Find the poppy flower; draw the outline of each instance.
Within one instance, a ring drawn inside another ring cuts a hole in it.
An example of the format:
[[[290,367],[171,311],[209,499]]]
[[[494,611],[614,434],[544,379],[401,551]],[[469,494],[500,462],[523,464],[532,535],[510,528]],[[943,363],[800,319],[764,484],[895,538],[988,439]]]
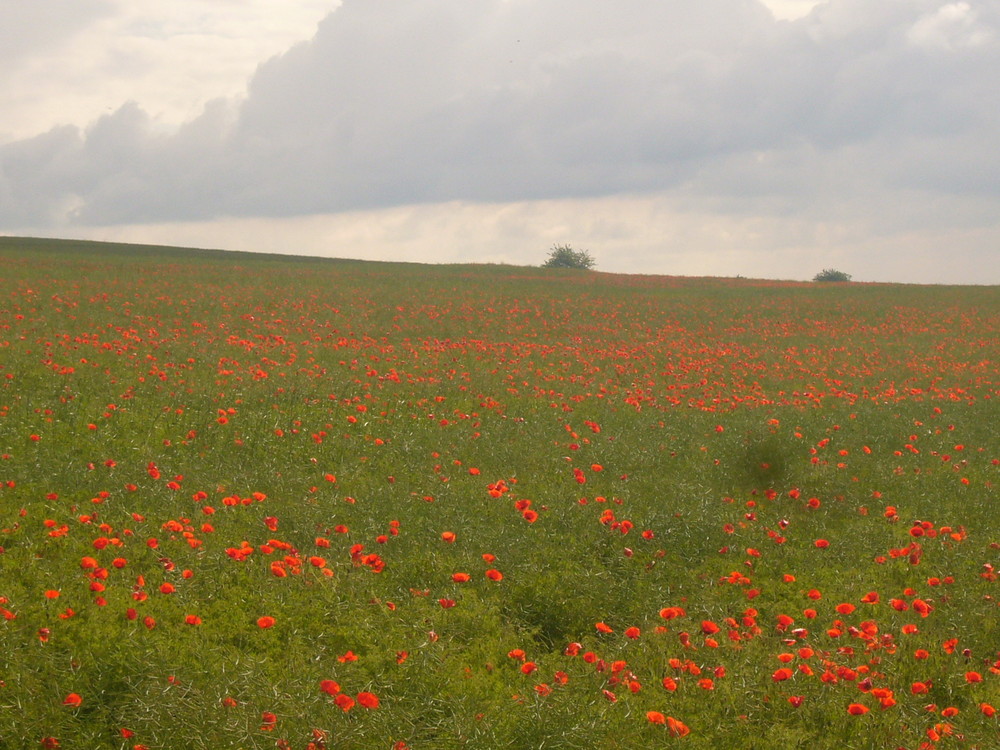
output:
[[[660,712],[656,711],[649,711],[646,713],[646,717],[649,722],[653,724],[666,724],[666,716]]]
[[[668,715],[667,720],[668,728],[671,736],[680,737],[684,737],[690,733],[690,729],[684,723],[669,716]]]
[[[379,707],[380,703],[378,698],[374,693],[363,691],[357,694],[356,699],[358,704],[368,709],[375,709]]]
[[[686,614],[684,609],[680,607],[665,607],[660,610],[659,614],[661,618],[668,620],[683,616]]]
[[[355,705],[355,700],[346,694],[341,693],[336,696],[334,703],[346,713]]]
[[[320,690],[325,694],[333,696],[340,692],[341,689],[339,684],[335,681],[330,679],[325,679],[320,682]]]
[[[503,580],[503,575],[500,571],[491,568],[485,572],[485,576],[491,580],[497,582]]]
[[[861,704],[855,703],[851,703],[847,709],[848,713],[855,716],[867,714],[870,710],[869,708]]]
[[[275,618],[270,616],[263,616],[257,619],[257,625],[259,628],[266,629],[273,627],[275,624]]]
[[[70,693],[65,697],[63,701],[63,705],[74,707],[79,707],[82,703],[82,699],[80,695],[76,693]]]

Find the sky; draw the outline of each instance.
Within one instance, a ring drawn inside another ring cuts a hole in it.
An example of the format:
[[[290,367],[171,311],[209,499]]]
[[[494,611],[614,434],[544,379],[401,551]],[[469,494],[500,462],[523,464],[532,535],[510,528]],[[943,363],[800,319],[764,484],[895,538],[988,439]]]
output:
[[[540,265],[555,244],[588,250],[604,272],[806,280],[830,267],[861,281],[1000,285],[1000,0],[235,0],[0,0],[0,234],[93,239],[379,260]]]

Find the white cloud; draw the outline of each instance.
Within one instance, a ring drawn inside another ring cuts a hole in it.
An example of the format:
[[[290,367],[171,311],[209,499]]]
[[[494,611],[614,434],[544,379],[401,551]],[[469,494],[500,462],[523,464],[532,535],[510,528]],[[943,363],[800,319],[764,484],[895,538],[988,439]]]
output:
[[[968,2],[952,2],[922,16],[912,25],[907,33],[907,39],[915,45],[946,50],[952,50],[967,47],[977,47],[988,43],[994,39],[995,31],[979,22],[976,12]]]
[[[258,63],[313,35],[319,20],[337,6],[338,0],[100,0],[0,0],[0,60],[5,68],[0,80],[0,99],[4,104],[4,116],[0,126],[0,143],[33,135],[55,125],[84,125],[132,100],[138,102],[150,115],[155,126],[166,131],[196,116],[210,99],[241,96]]]

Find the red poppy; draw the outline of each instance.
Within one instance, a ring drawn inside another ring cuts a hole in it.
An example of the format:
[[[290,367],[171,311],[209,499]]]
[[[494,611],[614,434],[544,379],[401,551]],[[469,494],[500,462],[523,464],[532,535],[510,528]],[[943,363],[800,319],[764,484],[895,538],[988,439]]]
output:
[[[379,707],[380,703],[378,698],[374,693],[362,691],[357,694],[356,699],[358,704],[368,709],[375,709]]]
[[[667,720],[668,729],[671,735],[677,737],[684,737],[690,733],[690,729],[684,723],[669,716],[668,715]]]
[[[78,707],[82,704],[82,699],[80,695],[76,693],[70,693],[65,697],[63,701],[63,705],[74,707]]]
[[[275,624],[275,618],[270,616],[263,616],[257,619],[257,624],[259,628],[266,629],[273,627]]]
[[[320,682],[320,691],[332,696],[340,692],[341,689],[339,684],[335,681],[330,679],[325,679]]]

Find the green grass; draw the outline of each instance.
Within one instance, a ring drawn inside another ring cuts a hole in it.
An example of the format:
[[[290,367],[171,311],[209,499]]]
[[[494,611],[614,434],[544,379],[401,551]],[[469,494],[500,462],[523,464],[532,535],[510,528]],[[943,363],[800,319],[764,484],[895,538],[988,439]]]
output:
[[[68,748],[377,747],[444,748],[635,748],[677,744],[693,748],[919,748],[935,730],[942,745],[990,748],[1000,744],[997,720],[980,707],[1000,705],[997,570],[1000,566],[1000,516],[996,511],[1000,448],[1000,294],[995,287],[848,285],[613,275],[503,266],[394,264],[0,237],[0,615],[0,747],[38,747],[48,737]],[[363,690],[379,696],[379,708],[341,710],[319,684],[332,678],[354,699]],[[646,719],[654,710],[691,728],[684,738]],[[791,680],[774,681],[780,654],[793,654]],[[502,479],[510,490],[494,498],[488,488]],[[932,607],[925,618],[912,608],[918,598]],[[525,674],[515,648],[538,668]],[[710,642],[703,621],[720,626]]]

